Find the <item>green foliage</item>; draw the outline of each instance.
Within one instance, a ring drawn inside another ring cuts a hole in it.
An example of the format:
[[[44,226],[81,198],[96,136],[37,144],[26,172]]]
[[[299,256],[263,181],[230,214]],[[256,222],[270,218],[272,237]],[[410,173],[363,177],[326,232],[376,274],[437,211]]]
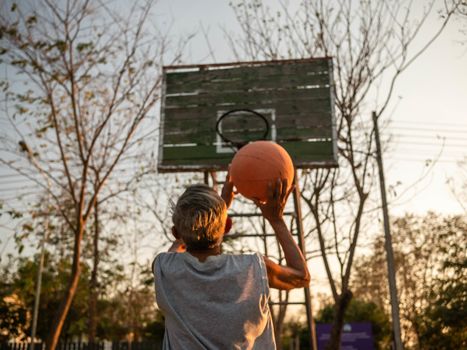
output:
[[[425,348],[445,350],[454,349],[463,349],[467,348],[467,285],[465,282],[460,285],[455,285],[449,284],[440,286],[438,293],[434,296],[432,305],[425,310],[425,314],[421,317],[420,321],[422,324],[420,335],[420,344],[424,344]]]
[[[149,322],[144,328],[143,332],[143,337],[144,339],[153,340],[153,341],[162,343],[165,330],[165,321],[162,313],[158,312],[157,311],[156,317],[153,321]]]
[[[411,343],[415,348],[440,349],[462,348],[466,346],[467,285],[465,280],[466,270],[465,248],[466,244],[467,220],[461,216],[449,216],[445,217],[431,213],[423,216],[406,215],[395,220],[393,226],[393,245],[396,268],[401,320],[404,341],[409,349]],[[381,234],[374,242],[372,254],[360,258],[356,263],[357,268],[354,275],[353,288],[355,295],[364,300],[376,303],[380,307],[390,311],[384,240]]]
[[[296,343],[298,342],[300,346],[299,349],[311,349],[310,336],[307,325],[297,320],[292,320],[287,322],[283,325],[282,342],[282,349],[295,349]]]
[[[162,343],[164,335],[165,329],[164,323],[158,320],[156,320],[151,322],[145,327],[144,332],[144,337],[145,339],[152,340],[157,343]]]
[[[431,302],[424,311],[419,320],[421,325],[420,338],[420,344],[427,348],[432,347],[438,349],[458,349],[467,348],[467,281],[465,277],[467,270],[467,258],[465,252],[465,242],[460,244],[453,244],[441,247],[440,253],[445,255],[446,259],[442,265],[442,272],[436,280],[434,288],[430,295]],[[451,228],[456,226],[458,224],[450,225]],[[458,216],[455,220],[461,220]]]
[[[107,289],[101,288],[101,296],[97,303],[98,321],[97,335],[99,339],[118,340],[124,340],[129,333],[133,334],[136,340],[150,339],[155,340],[162,340],[164,329],[162,316],[154,307],[154,292],[153,285],[141,283],[140,287],[126,288],[120,291],[117,287]],[[4,341],[14,337],[24,338],[30,334],[37,276],[38,256],[34,260],[30,258],[12,258],[3,266],[0,286],[0,341]],[[54,312],[61,302],[61,297],[70,273],[70,266],[68,258],[56,261],[47,253],[42,280],[37,335],[40,339],[44,339],[48,333]],[[89,286],[90,271],[86,264],[82,264],[82,272],[77,291],[63,329],[62,338],[74,336],[82,336],[87,334]],[[102,279],[102,283],[114,286],[122,285],[124,275],[120,272],[108,271]]]
[[[12,261],[10,256],[9,263],[3,267],[1,273],[3,277],[0,283],[0,341],[8,341],[10,336],[17,337],[23,333],[23,329],[27,322],[28,311],[22,300],[18,296],[15,291],[15,287],[11,280],[6,276],[9,276],[9,272],[12,267]]]
[[[11,259],[3,274],[3,278],[0,284],[1,296],[1,303],[2,315],[7,315],[0,324],[1,333],[5,336],[4,340],[8,340],[12,336],[16,337],[18,336],[23,337],[30,333],[31,322],[27,320],[31,318],[34,303],[35,287],[35,282],[37,274],[37,266],[35,262],[24,258],[19,258],[14,265]],[[50,283],[53,279],[51,275],[51,271],[45,270],[43,277],[43,286],[47,293],[41,293],[41,299],[39,327],[40,331],[48,326],[42,324],[47,323],[47,311],[51,311],[57,305],[50,305],[50,299],[53,298],[53,292]],[[15,264],[17,266],[15,272],[11,271]]]
[[[44,339],[47,334],[51,324],[54,311],[58,308],[60,302],[60,298],[69,276],[70,266],[68,260],[63,260],[56,262],[51,261],[47,254],[45,268],[42,277],[42,289],[40,297],[39,315],[37,330],[37,334],[40,338]],[[38,261],[39,257],[37,255],[34,260],[26,258],[19,258],[16,263],[18,269],[13,273],[9,274],[7,281],[2,282],[2,286],[6,285],[10,285],[10,296],[15,296],[19,304],[24,306],[25,311],[31,318],[34,303]],[[86,288],[88,276],[88,269],[83,265],[83,272],[79,284],[79,290],[75,298],[68,318],[64,327],[64,336],[78,335],[82,329],[77,329],[77,324],[86,316],[87,304],[87,297]],[[31,321],[21,323],[21,327],[17,328],[12,327],[7,329],[12,333],[16,333],[18,328],[27,334],[30,334],[31,328]]]

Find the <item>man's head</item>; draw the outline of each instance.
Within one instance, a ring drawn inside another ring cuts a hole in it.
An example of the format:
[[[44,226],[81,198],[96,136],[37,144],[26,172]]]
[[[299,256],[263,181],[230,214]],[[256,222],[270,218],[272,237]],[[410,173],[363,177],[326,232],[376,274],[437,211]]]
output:
[[[200,184],[188,187],[178,200],[174,208],[172,217],[176,234],[183,240],[188,249],[199,250],[213,248],[221,243],[226,224],[227,214],[227,209],[224,200],[209,186]]]

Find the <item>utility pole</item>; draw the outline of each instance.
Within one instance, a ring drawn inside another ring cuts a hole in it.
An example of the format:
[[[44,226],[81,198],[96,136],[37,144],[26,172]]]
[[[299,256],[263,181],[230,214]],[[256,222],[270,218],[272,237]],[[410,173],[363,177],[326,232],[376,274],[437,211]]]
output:
[[[390,229],[388,210],[385,184],[383,163],[382,158],[379,132],[376,112],[372,112],[372,117],[374,125],[376,148],[376,154],[379,173],[380,186],[381,194],[383,217],[385,240],[385,246],[387,257],[387,262],[389,286],[391,306],[391,310],[393,331],[393,339],[395,347],[395,350],[403,350],[399,313],[399,304],[397,291],[394,261],[394,256],[392,246],[392,241]]]
[[[31,336],[31,341],[30,350],[34,350],[35,346],[35,341],[37,329],[37,323],[39,311],[40,297],[42,285],[42,278],[44,266],[45,254],[45,245],[48,239],[49,223],[50,194],[51,186],[50,180],[38,163],[36,159],[34,154],[25,141],[20,141],[19,144],[22,152],[25,152],[28,158],[32,165],[36,167],[47,181],[47,210],[45,214],[44,231],[43,237],[40,242],[40,257],[38,269],[33,313]]]
[[[301,210],[301,193],[299,185],[299,182],[296,171],[294,179],[294,184],[293,197],[296,217],[296,221],[298,233],[298,243],[301,250],[306,260],[306,254],[304,232],[302,211]],[[305,304],[307,319],[307,324],[310,334],[310,341],[312,350],[318,350],[317,342],[315,322],[314,323],[312,308],[311,292],[310,291],[309,286],[304,288]]]
[[[31,345],[30,350],[34,350],[35,346],[35,340],[37,328],[37,324],[39,309],[41,289],[42,287],[42,278],[44,266],[45,254],[45,245],[48,237],[49,223],[49,217],[50,213],[46,212],[44,227],[44,233],[40,243],[40,258],[37,275],[36,289],[35,294],[35,299],[33,313],[32,327],[31,336]],[[48,193],[47,206],[49,207],[50,200]]]

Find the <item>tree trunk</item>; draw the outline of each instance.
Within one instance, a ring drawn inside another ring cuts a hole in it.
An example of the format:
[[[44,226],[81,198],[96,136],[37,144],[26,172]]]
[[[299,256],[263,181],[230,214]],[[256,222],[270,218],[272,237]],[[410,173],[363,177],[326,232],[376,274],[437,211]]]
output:
[[[353,296],[351,290],[345,290],[341,295],[336,302],[334,309],[334,317],[330,336],[330,340],[326,347],[326,350],[339,350],[341,341],[342,330],[344,322],[344,318],[346,310]]]
[[[93,343],[95,342],[97,323],[97,314],[96,310],[97,306],[97,299],[98,295],[97,288],[97,280],[99,260],[99,225],[98,202],[96,198],[94,209],[94,224],[93,247],[93,269],[91,273],[90,284],[90,288],[88,310],[88,342]]]
[[[75,233],[75,244],[73,255],[73,260],[70,279],[69,283],[66,289],[65,295],[55,315],[50,332],[46,341],[46,350],[53,350],[57,347],[61,332],[67,315],[70,308],[78,286],[81,269],[80,261],[81,255],[81,245],[85,224],[82,220],[79,220],[79,225]]]

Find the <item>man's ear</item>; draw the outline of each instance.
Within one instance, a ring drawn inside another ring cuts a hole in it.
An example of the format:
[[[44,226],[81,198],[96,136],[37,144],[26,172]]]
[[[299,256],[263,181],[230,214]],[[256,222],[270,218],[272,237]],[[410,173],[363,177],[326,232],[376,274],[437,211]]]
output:
[[[228,215],[227,217],[225,226],[224,235],[229,233],[230,229],[231,231],[232,224],[232,220]]]
[[[181,239],[180,235],[175,227],[176,226],[172,226],[172,234],[174,237],[174,238],[178,240]]]

